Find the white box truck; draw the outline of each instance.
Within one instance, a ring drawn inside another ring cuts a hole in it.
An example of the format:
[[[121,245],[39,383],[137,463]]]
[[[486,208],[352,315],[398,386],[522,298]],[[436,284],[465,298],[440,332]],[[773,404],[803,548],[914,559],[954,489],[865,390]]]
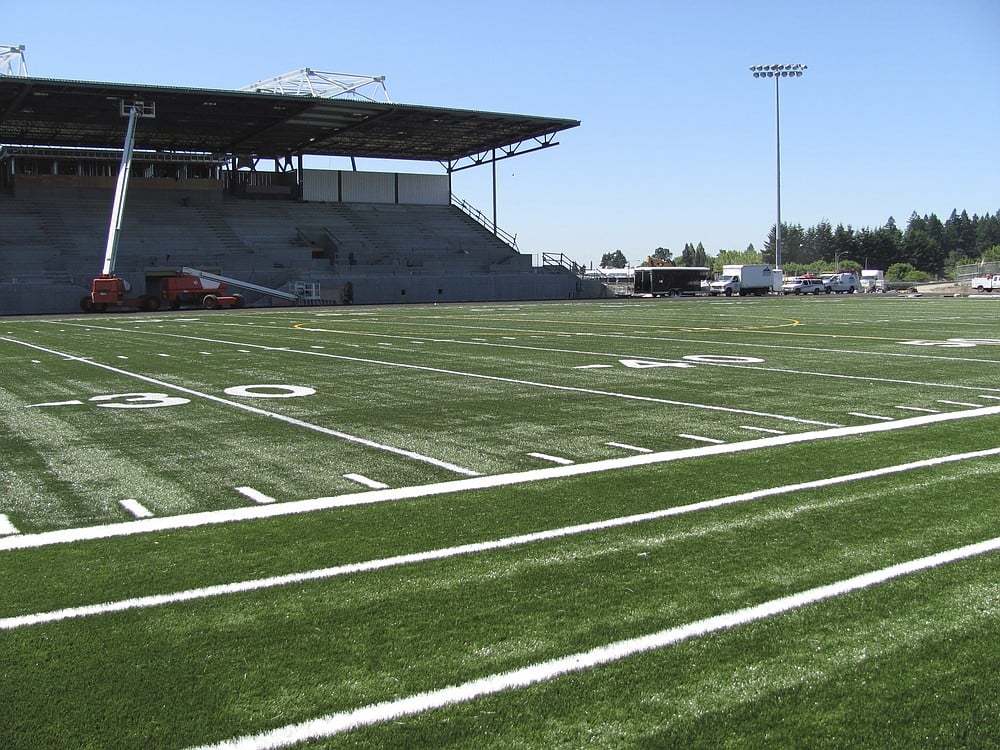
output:
[[[744,296],[751,295],[762,296],[775,290],[774,280],[777,275],[779,290],[781,282],[781,275],[773,270],[771,266],[758,264],[743,264],[741,265],[724,265],[722,273],[710,286],[709,291],[712,296],[724,295],[728,297],[734,295]]]
[[[863,291],[869,293],[881,293],[886,291],[887,287],[883,271],[876,269],[866,269],[861,271],[861,286]]]

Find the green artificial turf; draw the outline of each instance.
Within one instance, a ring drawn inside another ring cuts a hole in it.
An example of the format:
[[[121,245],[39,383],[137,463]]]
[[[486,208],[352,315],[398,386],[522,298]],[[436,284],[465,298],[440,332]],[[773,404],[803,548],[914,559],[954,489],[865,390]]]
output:
[[[255,506],[238,488],[250,487],[281,504],[326,497],[355,496],[349,507],[0,551],[0,619],[164,594],[164,603],[0,630],[0,746],[185,747],[247,735],[498,674],[755,605],[1000,535],[996,502],[1000,460],[995,454],[828,484],[832,478],[998,447],[998,413],[928,423],[934,415],[1000,406],[1000,308],[975,299],[855,298],[617,301],[563,304],[412,306],[0,320],[0,419],[4,432],[0,510],[21,536],[107,525],[113,530],[133,519],[119,502],[130,497],[164,518]],[[997,743],[997,555],[992,552],[535,685],[306,743],[304,747],[991,747]],[[785,489],[744,501],[650,520],[441,557],[178,601],[177,593],[438,551],[774,489]],[[356,474],[398,489],[459,480],[509,474],[507,483],[366,504]],[[607,460],[603,471],[543,480],[523,472],[560,466],[545,455],[578,465]],[[645,467],[616,465],[638,451],[700,450]],[[828,436],[830,428],[886,424],[913,419],[907,428]],[[712,456],[711,446],[762,440],[738,452]],[[801,443],[773,445],[780,432],[803,436]]]

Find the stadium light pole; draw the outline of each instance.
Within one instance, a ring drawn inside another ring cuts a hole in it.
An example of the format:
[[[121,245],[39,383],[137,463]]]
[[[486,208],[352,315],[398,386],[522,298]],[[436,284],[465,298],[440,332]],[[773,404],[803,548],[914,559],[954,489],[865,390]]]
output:
[[[776,155],[777,209],[775,248],[775,269],[782,268],[781,207],[781,171],[780,148],[780,110],[779,81],[783,78],[801,77],[807,68],[805,64],[776,64],[774,65],[756,65],[749,68],[755,78],[773,78],[775,83],[776,131]]]

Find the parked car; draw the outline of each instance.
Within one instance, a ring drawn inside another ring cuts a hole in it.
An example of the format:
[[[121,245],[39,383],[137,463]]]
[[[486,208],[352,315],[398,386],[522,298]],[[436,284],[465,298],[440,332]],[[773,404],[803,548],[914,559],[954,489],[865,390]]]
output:
[[[783,284],[782,289],[782,294],[810,294],[831,293],[831,288],[820,278],[797,277]]]

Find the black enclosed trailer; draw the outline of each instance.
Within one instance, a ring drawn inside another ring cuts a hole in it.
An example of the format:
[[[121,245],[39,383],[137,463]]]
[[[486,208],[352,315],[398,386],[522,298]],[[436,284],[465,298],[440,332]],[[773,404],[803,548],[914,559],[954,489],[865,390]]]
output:
[[[711,271],[708,267],[646,266],[634,269],[634,295],[670,296],[693,295],[705,293],[702,283],[710,278]]]

